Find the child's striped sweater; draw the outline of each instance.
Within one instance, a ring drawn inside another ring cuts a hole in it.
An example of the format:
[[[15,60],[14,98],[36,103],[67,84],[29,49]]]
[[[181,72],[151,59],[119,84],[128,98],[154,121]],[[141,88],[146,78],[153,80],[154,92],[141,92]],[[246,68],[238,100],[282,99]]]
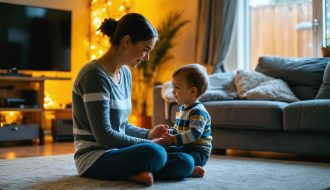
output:
[[[193,147],[206,153],[210,155],[212,147],[211,140],[212,142],[211,129],[211,119],[209,114],[203,105],[203,104],[198,101],[191,106],[184,109],[184,106],[181,106],[177,109],[175,123],[174,127],[170,128],[171,140],[173,145],[185,145]]]

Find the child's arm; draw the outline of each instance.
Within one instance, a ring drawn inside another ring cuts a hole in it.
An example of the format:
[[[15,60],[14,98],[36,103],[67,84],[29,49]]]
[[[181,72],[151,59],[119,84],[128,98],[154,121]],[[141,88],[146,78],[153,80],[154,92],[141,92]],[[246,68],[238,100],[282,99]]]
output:
[[[191,143],[199,139],[202,135],[204,131],[204,129],[208,121],[207,117],[205,113],[199,110],[193,110],[189,118],[190,122],[189,123],[189,128],[188,130],[181,133],[175,133],[177,134],[170,133],[168,136],[164,137],[167,145],[182,145],[186,144]]]

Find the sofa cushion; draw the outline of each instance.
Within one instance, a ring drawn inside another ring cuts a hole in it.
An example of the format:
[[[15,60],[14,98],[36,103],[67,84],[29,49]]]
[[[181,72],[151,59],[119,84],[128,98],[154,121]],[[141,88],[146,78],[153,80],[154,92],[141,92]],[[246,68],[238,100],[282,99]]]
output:
[[[330,83],[329,85],[325,84],[322,84],[316,97],[316,99],[330,99]]]
[[[229,101],[213,101],[204,103],[205,108],[207,109],[211,116],[212,127],[225,128],[245,129],[266,130],[275,130],[280,131],[282,128],[282,116],[284,107],[289,104],[283,102],[269,101],[238,100],[231,100]]]
[[[254,100],[271,100],[287,102],[295,102],[300,100],[293,94],[286,82],[280,79],[276,79],[267,76],[261,73],[254,71],[248,71],[238,70],[235,80],[235,84],[238,92],[238,94],[241,99]]]
[[[283,118],[283,129],[286,131],[301,131],[305,132],[309,131],[330,132],[330,100],[323,100],[312,100],[302,101],[290,104],[284,109]]]
[[[321,86],[316,97],[316,99],[330,99],[330,61],[327,65],[327,66],[324,72],[322,85]]]
[[[330,58],[297,58],[271,57],[264,56],[259,58],[258,64],[255,70],[259,72],[263,73],[268,76],[279,78],[287,82],[291,89],[298,98],[302,100],[310,99],[314,99],[316,96],[320,87],[322,81],[323,73]]]

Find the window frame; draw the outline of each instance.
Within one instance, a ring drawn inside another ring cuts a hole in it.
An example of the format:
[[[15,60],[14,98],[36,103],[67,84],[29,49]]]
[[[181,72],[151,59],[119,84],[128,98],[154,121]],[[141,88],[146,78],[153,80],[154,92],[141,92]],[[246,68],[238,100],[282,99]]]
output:
[[[233,37],[238,39],[232,41],[238,43],[233,45],[233,47],[236,47],[237,65],[236,65],[238,69],[251,70],[250,56],[251,54],[251,41],[250,30],[251,24],[250,20],[249,1],[239,1],[237,11],[237,28],[236,32]],[[312,39],[313,48],[312,53],[313,57],[321,57],[321,48],[326,42],[326,24],[323,24],[326,18],[326,14],[322,14],[326,12],[326,0],[312,0],[312,6],[313,16],[312,20],[313,40]],[[231,51],[235,51],[233,48]]]

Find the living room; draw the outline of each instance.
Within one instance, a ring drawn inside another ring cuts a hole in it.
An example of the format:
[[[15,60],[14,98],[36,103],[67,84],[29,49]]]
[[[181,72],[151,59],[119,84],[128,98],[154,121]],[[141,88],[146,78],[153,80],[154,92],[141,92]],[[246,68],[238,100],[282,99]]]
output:
[[[64,61],[59,61],[42,66],[45,61],[41,61],[34,65],[13,65],[18,56],[8,59],[7,53],[15,46],[3,46],[1,54],[7,62],[0,65],[1,130],[0,137],[0,171],[7,171],[0,178],[0,189],[35,189],[58,188],[69,189],[138,188],[145,187],[128,181],[92,180],[78,177],[73,160],[74,149],[72,131],[72,87],[79,72],[87,63],[102,56],[110,46],[109,38],[97,31],[104,19],[110,17],[117,19],[128,13],[141,13],[158,30],[159,39],[147,62],[155,67],[151,69],[142,64],[137,68],[131,68],[133,80],[132,85],[132,111],[127,121],[147,130],[160,123],[173,125],[177,104],[173,99],[171,81],[173,72],[179,67],[191,63],[200,63],[205,66],[209,75],[209,90],[201,97],[201,101],[211,115],[212,121],[213,150],[203,178],[188,178],[182,181],[155,181],[152,188],[159,189],[179,188],[184,190],[192,185],[196,188],[250,189],[325,189],[330,187],[327,178],[330,174],[329,126],[330,122],[327,116],[330,111],[329,94],[330,76],[329,56],[321,51],[329,51],[330,35],[330,0],[295,0],[291,1],[259,0],[242,1],[212,0],[75,0],[68,1],[14,0],[0,0],[1,15],[13,7],[26,9],[25,15],[39,17],[45,11],[54,11],[54,15],[66,18],[66,22],[61,29],[60,36],[52,35],[56,42],[64,41],[65,50],[61,50]],[[40,39],[37,46],[23,41],[23,47],[29,47],[26,53],[40,48],[35,54],[38,59],[52,57],[45,52],[50,49],[50,38],[39,34],[35,37]],[[27,37],[21,31],[12,29],[8,38],[16,42]],[[177,24],[178,28],[173,36],[167,41],[162,37],[174,30],[165,24]],[[14,26],[16,17],[9,17],[3,26]],[[163,57],[155,58],[164,46],[168,49]],[[275,172],[270,181],[264,180],[271,170]],[[0,38],[7,38],[5,34],[1,27]],[[288,174],[292,180],[283,180]],[[279,88],[268,89],[275,86]]]

